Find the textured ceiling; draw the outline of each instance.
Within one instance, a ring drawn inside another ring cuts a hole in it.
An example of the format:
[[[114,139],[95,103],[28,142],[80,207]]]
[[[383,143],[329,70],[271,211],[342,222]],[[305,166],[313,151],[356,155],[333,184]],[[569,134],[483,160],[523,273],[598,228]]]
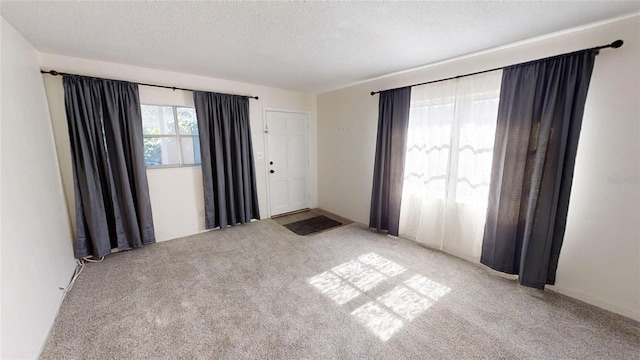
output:
[[[187,2],[22,2],[2,1],[0,9],[2,16],[39,50],[43,52],[163,69],[314,93],[326,91],[352,83],[505,44],[640,10],[640,2],[593,1],[585,2],[562,1],[548,2],[529,1],[509,2]]]

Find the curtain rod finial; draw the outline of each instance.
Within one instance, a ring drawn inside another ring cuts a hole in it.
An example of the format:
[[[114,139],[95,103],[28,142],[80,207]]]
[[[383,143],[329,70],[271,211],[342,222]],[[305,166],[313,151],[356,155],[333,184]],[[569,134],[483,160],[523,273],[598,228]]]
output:
[[[372,97],[373,96],[374,96],[376,92],[373,91],[370,93]]]
[[[619,40],[614,41],[610,46],[613,48],[620,48],[624,43],[624,41],[619,39]]]

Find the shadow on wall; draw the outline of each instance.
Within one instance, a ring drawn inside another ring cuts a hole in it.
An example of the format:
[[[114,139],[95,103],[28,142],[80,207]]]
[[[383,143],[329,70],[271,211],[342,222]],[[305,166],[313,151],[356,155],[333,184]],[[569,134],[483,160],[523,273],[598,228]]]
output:
[[[354,310],[351,315],[355,317],[382,341],[387,341],[404,326],[405,321],[411,322],[441,298],[447,294],[451,289],[424,276],[416,274],[388,292]],[[373,289],[387,280],[405,272],[406,268],[374,253],[368,253],[308,279],[307,282],[339,305],[343,305],[356,298],[363,293]]]

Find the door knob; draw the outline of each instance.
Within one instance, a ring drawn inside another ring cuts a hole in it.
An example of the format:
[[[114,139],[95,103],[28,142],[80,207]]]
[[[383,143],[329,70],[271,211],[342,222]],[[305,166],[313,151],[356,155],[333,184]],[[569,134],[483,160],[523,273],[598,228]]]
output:
[[[270,170],[270,173],[274,173],[275,171],[274,170]]]

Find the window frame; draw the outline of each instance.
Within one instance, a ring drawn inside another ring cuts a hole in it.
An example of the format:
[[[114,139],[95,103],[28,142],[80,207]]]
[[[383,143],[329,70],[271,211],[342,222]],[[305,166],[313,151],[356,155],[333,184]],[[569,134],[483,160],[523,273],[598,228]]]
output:
[[[191,108],[195,110],[195,106],[146,103],[141,102],[140,104],[142,112],[142,106],[168,107],[172,107],[172,113],[175,126],[175,134],[144,134],[144,123],[143,126],[143,145],[145,138],[153,138],[158,139],[173,138],[176,140],[178,152],[178,158],[179,162],[176,164],[170,164],[150,165],[146,164],[146,158],[145,161],[145,165],[146,169],[180,168],[197,167],[201,167],[201,163],[184,164],[183,159],[183,154],[181,138],[199,138],[199,135],[187,134],[180,134],[177,110],[178,107],[185,108]],[[198,120],[196,115],[196,117],[196,123]]]

